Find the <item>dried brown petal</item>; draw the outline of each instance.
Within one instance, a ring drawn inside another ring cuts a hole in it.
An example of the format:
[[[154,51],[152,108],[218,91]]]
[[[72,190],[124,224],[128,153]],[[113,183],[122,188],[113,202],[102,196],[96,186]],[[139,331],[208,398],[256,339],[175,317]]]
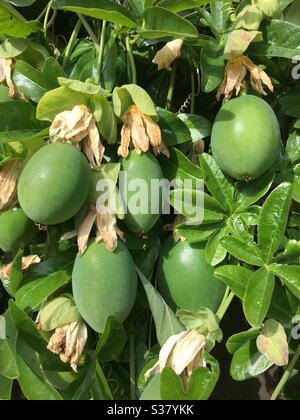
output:
[[[67,325],[61,328],[57,328],[54,333],[51,337],[47,347],[48,350],[55,354],[59,354],[63,351],[66,341],[66,336],[69,326]]]
[[[130,127],[126,124],[124,124],[121,131],[121,144],[118,149],[118,155],[124,158],[126,158],[127,157],[129,153],[129,149],[131,141],[131,134]]]
[[[148,151],[150,146],[149,141],[144,124],[143,115],[136,106],[131,106],[128,111],[127,116],[128,125],[130,126],[131,130],[131,137],[134,147],[138,154],[144,153]]]
[[[6,82],[7,85],[9,89],[9,94],[10,96],[14,96],[16,92],[15,89],[11,76],[13,63],[12,59],[8,58],[0,58],[0,83]]]
[[[66,141],[70,141],[74,143],[77,143],[83,140],[88,134],[90,125],[93,117],[88,108],[83,105],[76,106],[70,111],[66,111],[61,113],[57,115],[52,124],[50,128],[50,137],[55,140]]]
[[[96,219],[97,230],[97,234],[96,241],[99,242],[103,240],[105,244],[107,249],[112,252],[116,249],[117,245],[117,220],[115,215],[110,211],[108,207],[103,205],[98,208],[98,213]]]
[[[0,211],[4,211],[9,209],[16,203],[17,199],[17,181],[22,170],[23,165],[23,161],[18,159],[19,160],[13,160],[9,162],[3,167],[0,170]]]
[[[83,148],[84,152],[88,159],[94,169],[99,169],[104,155],[105,149],[101,142],[99,132],[94,119],[90,123],[88,131],[88,135],[83,143]]]
[[[97,214],[95,209],[91,209],[87,215],[85,219],[79,228],[77,241],[78,243],[79,253],[82,254],[86,251],[89,239],[90,234],[94,224],[95,223]]]
[[[146,130],[147,135],[149,139],[150,143],[151,146],[155,155],[156,156],[157,156],[161,153],[162,141],[162,136],[160,128],[153,120],[150,116],[143,115],[143,120]]]
[[[166,69],[170,72],[172,70],[171,65],[176,59],[180,57],[183,44],[183,39],[177,39],[167,43],[162,49],[158,51],[153,60],[153,63],[158,65],[158,70]]]

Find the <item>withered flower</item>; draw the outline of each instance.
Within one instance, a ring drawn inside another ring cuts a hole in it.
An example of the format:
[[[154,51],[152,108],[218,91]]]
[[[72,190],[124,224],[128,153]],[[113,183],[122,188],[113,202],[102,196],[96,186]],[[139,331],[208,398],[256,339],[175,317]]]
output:
[[[98,212],[95,206],[90,206],[90,209],[86,217],[79,228],[78,235],[78,243],[79,253],[82,254],[86,251],[89,238],[94,224],[96,228],[96,242],[98,243],[103,240],[107,249],[111,252],[115,251],[117,246],[118,236],[123,240],[124,240],[123,234],[120,230],[117,225],[117,219],[115,215],[107,206],[103,205],[98,208]]]
[[[13,62],[11,58],[0,58],[0,83],[2,83],[6,82],[7,85],[9,89],[9,94],[10,96],[14,96],[16,92],[14,84],[12,80],[12,70]]]
[[[187,330],[177,335],[171,336],[164,345],[161,350],[159,356],[159,361],[150,369],[145,374],[146,381],[156,374],[161,373],[165,367],[171,367],[176,374],[181,376],[186,390],[188,390],[188,384],[194,370],[200,367],[207,367],[203,358],[205,350],[206,340],[205,336],[202,335],[193,330]]]
[[[124,158],[128,156],[130,147],[132,147],[136,150],[138,154],[145,153],[149,150],[150,145],[156,157],[159,153],[162,153],[169,157],[169,150],[163,142],[160,128],[152,118],[142,113],[136,105],[133,105],[129,107],[127,112],[124,117],[124,124],[121,133],[121,144],[118,150],[118,154]]]
[[[271,80],[267,74],[259,67],[254,64],[248,57],[242,55],[234,59],[229,60],[226,66],[225,71],[225,76],[222,84],[221,84],[217,93],[217,99],[220,100],[221,96],[224,95],[224,102],[228,101],[236,90],[236,97],[239,94],[244,80],[249,72],[251,85],[257,92],[263,95],[267,95],[264,89],[263,84],[267,86],[272,93],[274,88]]]
[[[41,261],[40,257],[36,255],[31,255],[22,258],[22,271],[25,272],[29,270],[32,266],[40,263]],[[13,266],[13,262],[10,263],[0,268],[0,278],[4,280],[8,280],[9,281],[12,271]]]
[[[78,362],[82,354],[86,344],[88,336],[87,327],[83,321],[76,321],[56,329],[50,340],[47,348],[55,354],[59,354],[61,359],[63,363],[69,363],[74,371],[77,372],[77,368]]]
[[[176,59],[180,57],[183,44],[183,39],[177,39],[167,43],[162,49],[158,51],[153,60],[153,63],[158,65],[158,70],[166,69],[166,70],[170,71],[172,70],[171,65]]]
[[[70,111],[66,111],[61,113],[56,116],[50,128],[50,136],[53,141],[69,142],[73,143],[79,147],[81,146],[91,164],[94,169],[98,169],[100,166],[104,155],[105,149],[101,142],[100,135],[94,117],[88,108],[83,105],[76,106]]]
[[[5,164],[0,170],[0,211],[4,211],[10,209],[17,201],[17,182],[22,170],[23,165],[23,161],[19,159],[15,159],[17,160],[12,160]]]

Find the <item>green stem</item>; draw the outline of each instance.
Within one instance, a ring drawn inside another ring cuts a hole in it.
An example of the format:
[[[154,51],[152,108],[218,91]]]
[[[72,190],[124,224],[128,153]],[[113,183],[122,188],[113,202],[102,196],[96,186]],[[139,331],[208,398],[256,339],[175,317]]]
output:
[[[235,296],[236,295],[232,292],[230,292],[228,296],[224,299],[216,315],[219,320],[221,321],[225,315],[231,304]],[[226,296],[227,292],[225,295]]]
[[[137,74],[135,62],[131,47],[129,35],[126,38],[126,47],[128,59],[130,65],[132,81],[133,84],[137,84]]]
[[[85,28],[87,32],[91,38],[98,52],[99,52],[100,47],[98,41],[98,40],[92,28],[85,17],[79,13],[77,14],[80,20]]]
[[[300,357],[300,343],[294,355],[285,372],[277,386],[271,397],[271,401],[275,401],[278,397],[282,390],[283,390],[286,383],[293,371],[297,362]]]
[[[36,19],[38,21],[40,21],[44,16],[47,11],[48,7],[48,4],[42,11]]]
[[[67,46],[65,50],[62,67],[65,69],[69,61],[69,59],[74,47],[77,40],[78,35],[81,28],[82,24],[80,20],[79,19],[74,29],[70,38]]]
[[[167,110],[171,110],[173,97],[175,84],[176,79],[177,67],[177,63],[175,63],[172,69],[171,75],[170,78],[169,88],[167,98],[166,104],[166,108]]]
[[[104,52],[105,42],[105,38],[107,23],[106,21],[103,21],[102,26],[100,41],[100,44],[98,58],[98,72],[96,82],[96,84],[100,84],[101,82],[102,67],[103,61]]]
[[[136,389],[135,370],[135,357],[134,350],[135,352],[134,345],[134,336],[132,333],[129,337],[130,357],[130,382],[131,396],[131,400],[136,400]]]
[[[48,4],[45,15],[43,29],[44,27],[44,33],[46,37],[48,24],[50,13],[52,8],[53,2],[55,0],[51,0]]]
[[[191,83],[192,91],[191,108],[191,114],[194,114],[195,112],[195,95],[196,97],[195,92],[196,94],[195,89],[195,80],[194,73],[192,70],[191,75]]]

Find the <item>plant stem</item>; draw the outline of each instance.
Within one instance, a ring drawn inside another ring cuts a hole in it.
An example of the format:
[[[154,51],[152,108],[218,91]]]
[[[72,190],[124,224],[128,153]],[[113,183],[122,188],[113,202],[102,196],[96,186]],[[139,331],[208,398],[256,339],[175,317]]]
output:
[[[134,335],[132,334],[131,333],[129,337],[130,357],[130,382],[131,396],[131,400],[136,400],[136,389],[135,370],[135,363],[134,344]]]
[[[77,39],[79,32],[81,28],[82,24],[80,20],[79,19],[74,29],[70,38],[67,46],[65,50],[62,67],[65,68],[67,65],[71,54]]]
[[[172,69],[171,75],[170,78],[169,88],[167,98],[166,106],[166,110],[171,110],[173,97],[175,84],[176,79],[177,67],[177,63],[175,63]]]
[[[48,4],[45,15],[43,29],[44,27],[44,32],[45,36],[47,35],[47,31],[49,18],[53,3],[53,0],[51,0]]]
[[[193,70],[192,69],[191,76],[191,80],[192,94],[191,105],[190,109],[192,115],[193,114],[195,113],[195,83],[195,79]]]
[[[79,13],[77,14],[80,20],[85,28],[87,32],[91,38],[98,52],[99,52],[100,47],[98,41],[98,40],[92,28],[85,17]]]
[[[278,397],[280,393],[283,389],[287,381],[292,373],[297,362],[300,356],[300,344],[299,344],[295,354],[294,355],[286,370],[276,388],[271,397],[271,401],[275,401]]]
[[[97,69],[98,67],[98,72],[96,82],[96,84],[100,84],[101,82],[102,67],[103,61],[104,52],[105,42],[105,38],[107,23],[106,21],[103,21],[102,26],[102,28],[100,40],[100,44],[98,58],[98,64]]]
[[[127,36],[126,39],[126,46],[127,54],[130,66],[131,72],[132,82],[133,84],[137,84],[137,74],[136,67],[133,55],[129,36]]]
[[[221,321],[225,315],[231,304],[235,296],[236,295],[232,292],[230,292],[228,296],[223,301],[216,315],[219,320]],[[226,297],[226,294],[225,295]]]

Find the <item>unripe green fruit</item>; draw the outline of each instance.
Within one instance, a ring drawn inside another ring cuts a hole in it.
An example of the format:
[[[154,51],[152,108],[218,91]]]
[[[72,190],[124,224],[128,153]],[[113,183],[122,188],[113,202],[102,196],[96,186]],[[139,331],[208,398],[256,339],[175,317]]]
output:
[[[81,208],[87,198],[91,185],[91,170],[85,157],[74,146],[69,144],[55,143],[46,146],[39,150],[30,160],[25,167],[21,175],[18,186],[18,194],[20,205],[29,218],[38,223],[46,225],[53,225],[62,223],[73,217]]]
[[[149,152],[138,155],[136,151],[131,151],[128,157],[121,160],[121,170],[126,172],[128,185],[137,180],[143,180],[148,189],[142,195],[144,200],[148,198],[145,214],[134,214],[129,207],[128,213],[125,217],[125,223],[133,233],[146,233],[150,231],[158,220],[159,219],[162,205],[162,197],[161,192],[155,195],[151,194],[151,181],[156,180],[161,181],[163,178],[163,174],[160,165],[154,156]],[[132,198],[137,194],[141,195],[138,187],[135,192],[128,191],[128,203],[132,202]],[[158,214],[152,214],[151,205],[158,208]]]
[[[258,177],[273,167],[280,155],[281,145],[281,137],[279,124],[275,114],[269,104],[265,101],[257,97],[249,95],[245,95],[227,102],[218,113],[213,127],[211,143],[212,151],[214,157],[217,163],[223,172],[235,179],[239,180],[250,181]]]
[[[175,243],[171,236],[163,246],[158,264],[158,289],[162,296],[173,310],[181,309],[198,311],[202,308],[208,308],[215,312],[217,311],[225,293],[225,286],[221,281],[214,277],[214,268],[207,263],[205,257],[205,243],[199,243],[191,244],[187,242],[181,242]]]
[[[15,253],[21,248],[27,246],[30,241],[38,234],[38,229],[36,225],[26,216],[22,209],[14,209],[1,213],[0,214],[0,249],[4,252],[11,252]]]
[[[117,249],[113,252],[109,252],[102,241],[98,244],[95,242],[91,243],[85,253],[81,256],[78,255],[75,261],[72,278],[73,280],[73,292],[76,305],[83,319],[97,332],[102,333],[104,329],[107,318],[111,316],[115,317],[119,322],[123,322],[129,314],[136,300],[137,286],[137,274],[130,254],[125,245],[120,240]]]

